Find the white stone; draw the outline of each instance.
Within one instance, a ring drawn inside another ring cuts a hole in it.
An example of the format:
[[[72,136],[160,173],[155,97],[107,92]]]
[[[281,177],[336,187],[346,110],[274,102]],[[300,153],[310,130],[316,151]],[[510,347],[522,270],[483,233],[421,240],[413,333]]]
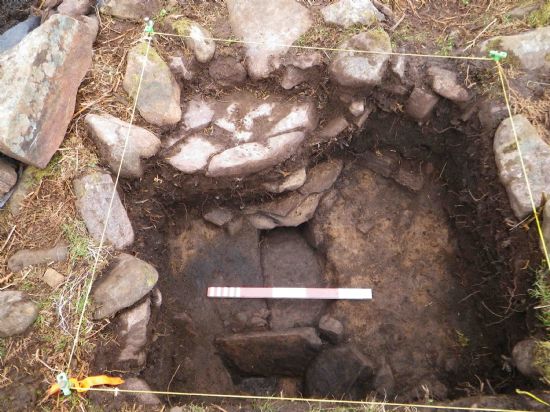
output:
[[[385,18],[372,3],[371,0],[339,0],[321,9],[321,13],[325,22],[342,26],[343,27],[348,27],[356,24],[367,25],[371,25],[379,21],[383,21]]]
[[[292,191],[297,189],[301,187],[305,183],[307,175],[305,168],[302,168],[292,173],[280,182],[271,182],[265,183],[261,186],[266,190],[273,193],[282,193],[288,191]]]
[[[65,278],[64,276],[52,268],[48,268],[45,272],[42,279],[45,283],[53,289],[57,288],[59,286],[64,282]]]
[[[185,125],[188,129],[196,129],[203,128],[209,125],[212,120],[214,116],[215,112],[209,103],[199,98],[189,101],[187,108],[183,117],[183,121]]]
[[[196,58],[200,63],[206,63],[213,59],[216,48],[216,44],[214,40],[212,40],[212,36],[210,32],[198,24],[193,22],[189,28],[188,36],[184,40],[185,44],[193,51]]]
[[[293,106],[288,114],[277,123],[268,134],[271,136],[295,130],[300,129],[300,130],[311,131],[316,128],[318,120],[315,107],[312,103],[307,103]]]
[[[228,149],[221,153],[214,156],[211,160],[208,167],[207,175],[215,177],[220,176],[244,176],[267,168],[275,165],[285,160],[295,152],[305,137],[304,132],[292,132],[273,137],[268,139],[266,145],[255,142],[251,143],[247,143]]]
[[[532,208],[513,132],[511,120],[508,118],[502,121],[495,134],[494,145],[495,158],[499,172],[499,176],[502,183],[506,188],[512,209],[518,219],[522,219],[527,215],[532,212]],[[540,206],[544,196],[550,195],[550,147],[524,115],[514,115],[513,119],[532,192],[536,207]]]
[[[222,146],[213,144],[200,135],[194,135],[190,137],[178,147],[176,152],[172,155],[167,157],[167,161],[175,168],[185,173],[195,173],[205,168],[211,156],[223,150]]]
[[[247,59],[246,63],[248,72],[253,79],[265,78],[269,76],[272,71],[280,67],[280,57],[288,51],[290,45],[309,29],[312,23],[310,15],[307,9],[294,0],[279,0],[275,1],[269,0],[227,0],[226,2],[229,13],[229,19],[233,32],[241,39],[248,42],[255,42],[263,44],[245,44]]]

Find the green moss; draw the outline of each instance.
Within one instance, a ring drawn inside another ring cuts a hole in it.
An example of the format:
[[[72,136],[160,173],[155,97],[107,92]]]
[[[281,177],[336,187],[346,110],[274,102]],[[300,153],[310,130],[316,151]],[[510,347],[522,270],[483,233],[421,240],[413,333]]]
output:
[[[93,253],[95,243],[88,233],[84,222],[80,220],[75,219],[62,225],[62,230],[69,245],[69,252],[71,260],[74,262],[80,259],[86,259],[90,262],[92,262],[94,258]]]
[[[528,17],[529,24],[533,27],[541,27],[550,25],[550,0],[547,0],[546,3],[537,10],[533,11]]]
[[[28,172],[29,180],[31,184],[35,184],[47,178],[54,178],[59,176],[61,172],[60,159],[61,161],[62,156],[60,152],[57,152],[52,158],[46,167],[42,169],[32,166],[28,166]]]
[[[180,18],[171,22],[171,26],[175,33],[181,36],[188,36],[190,32],[190,29],[193,23],[192,21],[186,18]]]
[[[541,341],[537,342],[537,346],[534,353],[534,363],[537,368],[541,373],[544,381],[548,384],[550,384],[550,341]]]
[[[503,153],[507,154],[517,150],[517,146],[516,143],[511,143],[511,144],[503,148]]]

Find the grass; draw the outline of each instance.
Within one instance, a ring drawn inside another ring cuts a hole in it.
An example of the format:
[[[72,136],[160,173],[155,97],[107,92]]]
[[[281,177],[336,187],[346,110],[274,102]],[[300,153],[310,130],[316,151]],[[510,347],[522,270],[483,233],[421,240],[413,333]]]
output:
[[[92,263],[94,256],[92,252],[95,246],[94,240],[90,237],[82,220],[76,219],[71,219],[70,221],[62,225],[62,230],[65,238],[69,244],[69,251],[71,260],[75,262],[81,259],[85,259]]]
[[[546,266],[542,266],[535,272],[535,282],[533,287],[530,291],[531,296],[539,302],[539,310],[538,317],[540,321],[550,337],[550,269]]]
[[[548,385],[550,385],[550,341],[543,341],[538,343],[535,352],[535,364],[541,373],[543,381]]]
[[[529,24],[533,27],[542,27],[550,25],[550,0],[547,0],[539,9],[534,11],[528,16],[528,20]]]

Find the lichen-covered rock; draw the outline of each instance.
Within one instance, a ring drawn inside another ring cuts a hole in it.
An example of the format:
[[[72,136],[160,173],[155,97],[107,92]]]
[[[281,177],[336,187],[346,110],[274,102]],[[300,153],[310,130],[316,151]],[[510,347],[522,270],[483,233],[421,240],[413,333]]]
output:
[[[384,75],[390,56],[386,54],[372,54],[349,51],[344,52],[338,52],[335,56],[329,67],[330,76],[333,81],[342,86],[349,87],[371,87],[380,84]],[[360,33],[354,36],[350,39],[339,46],[339,48],[346,49],[351,49],[360,51],[391,52],[391,43],[388,35],[383,29],[377,29]]]
[[[23,333],[29,328],[36,319],[38,315],[38,306],[29,299],[27,295],[19,291],[7,290],[9,291],[0,291],[0,337],[7,337]]]
[[[52,16],[42,25],[30,33],[14,47],[0,55],[0,87],[3,97],[0,101],[0,151],[25,163],[44,168],[61,144],[75,107],[76,95],[79,86],[90,66],[92,55],[92,44],[97,33],[97,19],[84,16],[79,20],[59,14]]]
[[[76,206],[85,223],[89,233],[94,240],[100,241],[105,225],[107,225],[105,233],[105,242],[111,244],[117,249],[124,249],[133,243],[134,239],[134,234],[130,220],[117,192],[116,193],[113,179],[109,174],[98,172],[93,172],[80,178],[74,180],[73,184],[76,197]],[[114,190],[115,192],[108,223],[106,220],[111,198]]]
[[[113,267],[97,282],[92,293],[92,297],[94,304],[94,311],[93,315],[94,319],[100,319],[108,317],[123,309],[131,306],[142,298],[153,289],[158,280],[158,272],[153,266],[146,262],[131,255],[125,254],[121,254],[117,259]]]
[[[506,189],[512,209],[517,218],[522,219],[532,211],[529,195],[523,172],[510,117],[501,122],[496,132],[494,140],[494,148],[495,158],[499,172],[500,180]],[[550,147],[526,117],[522,115],[514,115],[513,119],[532,192],[536,206],[540,206],[543,196],[550,194]]]
[[[180,88],[167,65],[153,47],[141,42],[128,51],[127,65],[122,86],[132,98],[136,96],[144,63],[145,68],[137,102],[137,109],[143,118],[154,125],[163,126],[176,124],[181,119],[180,96]]]
[[[147,342],[147,329],[151,312],[150,306],[152,302],[147,298],[140,304],[121,313],[117,318],[117,326],[116,330],[120,345],[120,351],[116,361],[123,363],[128,367],[141,367],[145,365],[146,357],[144,348]]]
[[[161,142],[154,134],[143,128],[128,123],[108,114],[88,114],[85,118],[85,122],[100,151],[102,156],[107,162],[113,172],[117,173],[124,153],[124,160],[121,167],[121,176],[129,178],[140,178],[143,174],[143,168],[141,158],[145,159],[155,155],[160,148]],[[124,150],[126,137],[129,139]]]
[[[321,9],[321,13],[325,22],[338,25],[346,28],[355,24],[366,25],[371,25],[379,21],[383,21],[385,18],[372,3],[371,0],[339,0]]]
[[[254,79],[265,78],[269,76],[272,71],[280,67],[281,57],[298,38],[308,30],[312,23],[308,9],[293,0],[279,0],[275,2],[270,0],[229,0],[226,2],[229,13],[229,19],[233,32],[243,40],[252,43],[245,45],[247,58],[246,63],[249,75]],[[251,44],[254,42],[263,44]]]
[[[185,44],[194,54],[196,59],[201,63],[207,63],[213,58],[216,48],[216,44],[212,37],[211,33],[206,29],[197,23],[191,20],[183,18],[179,18],[171,23],[172,28],[178,35],[182,36]]]
[[[99,5],[101,13],[110,15],[119,18],[136,20],[148,17],[152,18],[157,14],[161,7],[161,0],[100,0]]]
[[[547,73],[550,68],[550,26],[548,26],[515,35],[494,37],[484,42],[481,47],[484,54],[487,54],[488,50],[496,49],[508,51],[511,55],[508,59],[515,57],[524,69],[531,70],[540,70]]]

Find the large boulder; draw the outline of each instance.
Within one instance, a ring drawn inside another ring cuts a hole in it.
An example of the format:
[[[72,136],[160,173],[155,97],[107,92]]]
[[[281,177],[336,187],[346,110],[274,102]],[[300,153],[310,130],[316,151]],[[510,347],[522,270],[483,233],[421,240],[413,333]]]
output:
[[[139,95],[137,99],[137,108],[141,116],[148,122],[158,126],[174,125],[181,119],[180,96],[180,88],[170,70],[168,66],[154,48],[144,43],[140,43],[128,51],[127,65],[122,86],[134,100],[139,89]],[[140,83],[142,72],[143,76]]]
[[[247,58],[246,64],[250,76],[255,79],[268,77],[272,71],[280,67],[282,55],[288,51],[290,45],[309,29],[312,22],[308,9],[293,0],[279,0],[275,2],[270,0],[229,0],[226,2],[229,13],[229,19],[233,32],[243,40],[250,43],[245,45]]]
[[[364,53],[352,51],[342,51],[337,53],[331,63],[329,68],[331,79],[339,85],[347,87],[371,87],[380,84],[385,73],[387,65],[390,59],[390,55],[382,53],[392,52],[390,39],[387,33],[381,29],[376,29],[357,34],[339,46],[339,48],[348,50],[349,49],[370,52],[368,51],[376,52],[376,54]]]
[[[7,337],[23,333],[29,328],[36,319],[38,315],[38,306],[29,299],[27,295],[19,291],[7,290],[9,291],[0,291],[0,337]]]
[[[18,44],[0,56],[0,89],[4,93],[0,103],[0,151],[21,161],[41,168],[45,167],[61,143],[74,111],[77,90],[91,64],[92,56],[92,44],[97,34],[98,26],[96,18],[83,17],[79,20],[63,15],[53,15],[42,25],[30,33]]]
[[[153,18],[161,8],[162,4],[160,0],[99,0],[99,8],[102,13],[120,18],[138,20],[147,17]]]
[[[543,72],[550,70],[550,26],[548,26],[515,35],[494,37],[484,42],[481,47],[485,54],[490,50],[495,49],[504,50],[508,51],[511,55],[508,60],[515,58],[524,69],[531,70],[539,70]]]
[[[370,25],[385,19],[384,15],[373,5],[371,0],[339,0],[321,9],[321,13],[325,22],[338,25],[346,28],[355,24],[366,25]]]
[[[321,341],[313,328],[299,328],[282,331],[270,332],[257,332],[237,334],[217,339],[216,343],[223,357],[227,360],[229,364],[240,372],[247,375],[262,376],[280,375],[285,376],[301,376],[322,345]]]
[[[94,240],[100,241],[106,224],[105,235],[104,241],[111,244],[117,249],[123,249],[132,244],[134,240],[134,234],[130,220],[117,192],[115,190],[113,179],[109,174],[98,172],[94,172],[74,180],[73,184],[76,197],[76,206],[85,223],[89,233]],[[110,204],[111,207],[108,221],[106,220]],[[114,197],[111,205],[111,200],[114,193]]]
[[[94,311],[93,315],[94,319],[102,319],[113,315],[119,311],[131,306],[150,292],[154,287],[158,280],[158,272],[154,267],[146,262],[131,255],[125,254],[121,254],[105,276],[101,278],[94,287],[92,294],[92,298],[94,303]]]
[[[142,158],[148,158],[156,154],[160,148],[161,142],[153,133],[143,128],[128,123],[108,114],[88,114],[85,118],[85,122],[100,151],[103,158],[108,162],[109,166],[113,172],[117,173],[124,153],[124,160],[121,167],[121,176],[129,178],[140,178],[143,174]],[[127,137],[128,141],[125,148],[125,142]]]
[[[525,116],[516,114],[512,119],[508,118],[502,121],[496,132],[494,139],[494,148],[495,158],[499,172],[500,180],[506,189],[512,209],[517,218],[522,219],[533,211],[524,175],[522,170],[520,158],[514,135],[512,120],[515,127],[522,155],[536,206],[540,206],[544,195],[550,194],[550,154],[550,146],[542,137]]]

